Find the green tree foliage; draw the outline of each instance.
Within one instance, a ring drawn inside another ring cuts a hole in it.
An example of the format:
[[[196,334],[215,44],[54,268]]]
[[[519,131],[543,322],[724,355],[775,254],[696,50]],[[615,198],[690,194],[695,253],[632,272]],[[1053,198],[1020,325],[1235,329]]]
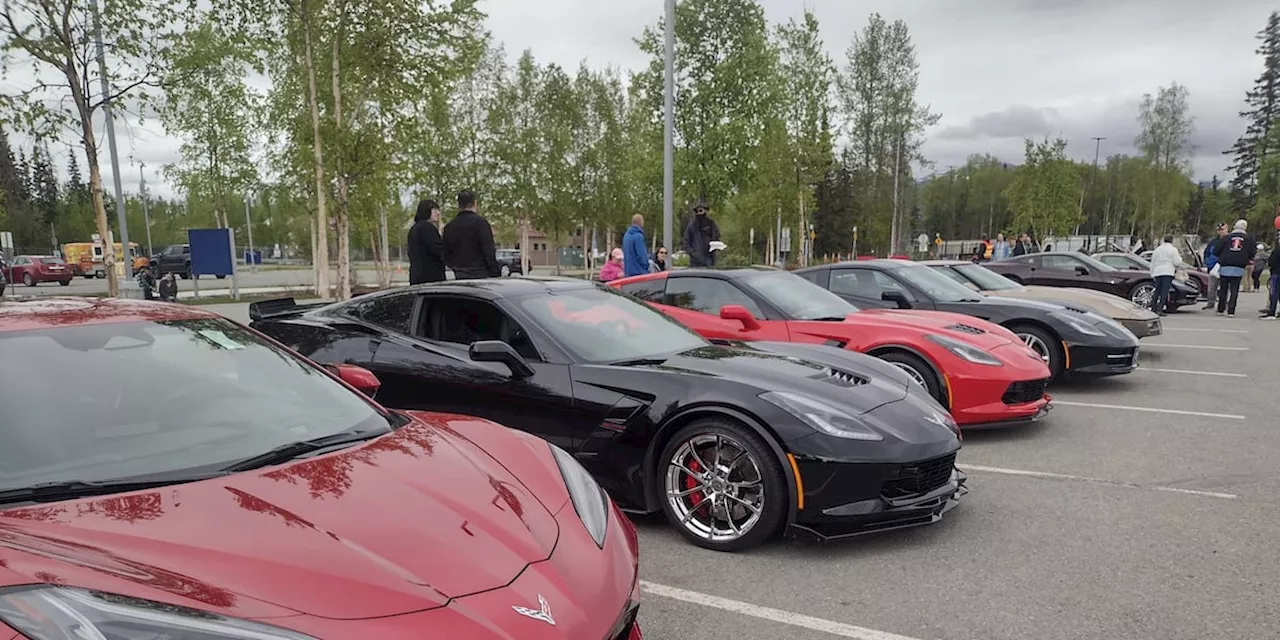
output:
[[[1265,28],[1255,36],[1261,42],[1256,52],[1262,59],[1263,68],[1253,87],[1246,93],[1245,108],[1239,115],[1247,121],[1245,132],[1226,153],[1234,157],[1230,169],[1234,175],[1231,184],[1235,209],[1241,213],[1248,211],[1257,203],[1260,190],[1265,194],[1274,194],[1280,190],[1280,184],[1273,175],[1260,184],[1259,174],[1263,164],[1274,155],[1277,150],[1271,135],[1275,122],[1280,116],[1280,12],[1273,11],[1269,16]]]
[[[1192,151],[1190,138],[1194,130],[1194,120],[1190,113],[1189,92],[1184,86],[1174,83],[1169,86],[1159,88],[1156,94],[1145,94],[1141,103],[1138,118],[1142,131],[1135,141],[1147,164],[1146,186],[1149,196],[1149,208],[1147,218],[1147,237],[1152,238],[1178,225],[1179,209],[1188,196],[1189,157]]]
[[[1081,177],[1077,166],[1065,157],[1066,141],[1061,139],[1051,140],[1047,138],[1039,142],[1028,139],[1025,146],[1025,161],[1015,172],[1011,183],[1005,192],[1013,212],[1012,229],[1029,231],[1036,238],[1068,234],[1081,220],[1078,199],[1081,187]]]

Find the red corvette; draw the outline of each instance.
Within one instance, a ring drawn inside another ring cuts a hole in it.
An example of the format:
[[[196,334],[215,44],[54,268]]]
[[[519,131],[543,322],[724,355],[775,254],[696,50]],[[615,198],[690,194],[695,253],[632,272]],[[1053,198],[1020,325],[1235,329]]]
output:
[[[1043,392],[1051,374],[1043,360],[1007,329],[970,316],[930,311],[861,310],[829,292],[789,272],[766,269],[686,270],[649,274],[615,281],[607,284],[646,301],[711,340],[750,341],[762,340],[826,344],[879,357],[901,368],[949,410],[961,427],[994,426],[1038,420],[1048,413],[1050,398]]]
[[[137,301],[48,299],[0,304],[0,361],[24,366],[0,368],[0,404],[7,427],[0,435],[0,638],[132,640],[159,638],[214,640],[409,639],[433,638],[639,640],[636,531],[573,458],[546,442],[484,420],[456,415],[390,412],[363,395],[375,392],[378,382],[369,371],[343,364],[326,371],[248,328],[192,308]],[[72,383],[76,397],[54,392],[53,379]]]

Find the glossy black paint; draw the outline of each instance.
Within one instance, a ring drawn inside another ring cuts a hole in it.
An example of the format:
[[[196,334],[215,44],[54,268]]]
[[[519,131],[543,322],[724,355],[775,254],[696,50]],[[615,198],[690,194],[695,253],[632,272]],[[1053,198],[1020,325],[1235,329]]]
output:
[[[1071,305],[1032,300],[983,296],[976,292],[970,297],[958,302],[940,300],[901,275],[904,269],[931,269],[923,264],[894,260],[868,260],[818,266],[797,271],[799,275],[830,291],[831,274],[843,271],[876,272],[899,287],[907,294],[901,302],[883,297],[877,298],[833,290],[838,295],[858,307],[871,308],[907,308],[956,313],[979,318],[1013,329],[1023,325],[1040,328],[1057,340],[1066,343],[1070,351],[1067,371],[1074,373],[1104,373],[1096,365],[1096,355],[1106,362],[1106,355],[1119,353],[1136,354],[1138,340],[1133,334],[1114,321],[1086,309]],[[1083,332],[1068,321],[1067,316],[1087,325],[1100,335]],[[1122,367],[1106,368],[1105,373],[1125,373]],[[1078,359],[1077,352],[1085,356]]]
[[[710,344],[667,356],[660,364],[609,365],[578,362],[514,302],[526,296],[547,296],[566,289],[589,287],[634,300],[609,289],[583,281],[523,277],[429,284],[370,294],[348,302],[293,310],[273,300],[256,309],[253,326],[320,363],[351,363],[370,369],[382,381],[378,402],[393,408],[431,410],[475,415],[539,435],[573,453],[623,508],[641,513],[659,510],[658,456],[674,431],[700,417],[716,416],[736,420],[764,437],[782,462],[793,497],[797,489],[787,453],[807,467],[829,463],[855,467],[891,467],[952,454],[960,448],[958,435],[937,418],[946,413],[898,369],[869,356],[819,346],[764,342],[729,347]],[[514,349],[533,375],[515,375],[498,346],[476,342],[468,345],[429,339],[422,328],[426,307],[460,300],[488,303],[502,313],[515,328],[507,330]],[[841,407],[884,436],[882,442],[858,441],[822,434],[759,395],[777,389],[799,393]],[[804,481],[805,500],[833,504],[878,494],[880,486]],[[369,320],[378,304],[403,304],[410,318],[392,329]],[[818,509],[795,510],[794,499],[789,522],[803,531],[805,522],[831,520]],[[844,529],[859,530],[862,516],[844,518]],[[852,476],[878,484],[883,474]],[[470,356],[475,344],[486,354],[478,361]],[[948,501],[964,492],[957,484]]]

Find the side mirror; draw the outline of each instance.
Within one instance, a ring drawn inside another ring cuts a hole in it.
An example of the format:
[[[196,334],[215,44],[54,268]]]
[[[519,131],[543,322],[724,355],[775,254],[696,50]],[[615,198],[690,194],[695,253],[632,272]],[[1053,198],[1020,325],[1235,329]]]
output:
[[[1079,276],[1088,276],[1089,272],[1088,268],[1084,266],[1075,266],[1075,273]]]
[[[505,364],[510,370],[513,378],[521,379],[533,376],[535,372],[519,353],[511,346],[504,341],[490,340],[488,341],[478,341],[471,344],[469,348],[469,356],[471,360],[478,362],[493,362]]]
[[[761,326],[749,310],[740,305],[725,305],[721,307],[719,315],[721,319],[741,322],[744,331],[758,330]]]
[[[381,385],[377,376],[365,368],[349,364],[338,364],[334,365],[328,365],[324,367],[345,382],[371,398],[375,397]]]
[[[881,299],[884,301],[896,303],[898,309],[911,309],[913,306],[902,291],[891,290],[882,292]]]

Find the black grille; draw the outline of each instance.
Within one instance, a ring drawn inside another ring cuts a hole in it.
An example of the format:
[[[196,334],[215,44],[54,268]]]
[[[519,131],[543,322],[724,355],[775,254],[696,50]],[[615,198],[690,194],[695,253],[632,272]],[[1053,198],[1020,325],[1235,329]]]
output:
[[[980,328],[962,324],[955,324],[945,328],[955,331],[972,334],[973,335],[981,335],[987,333],[986,331]]]
[[[1002,398],[1003,403],[1011,405],[1037,401],[1043,397],[1048,380],[1043,380],[1026,381],[1022,381],[1011,383]]]
[[[1135,362],[1136,354],[1136,349],[1128,349],[1119,352],[1106,355],[1106,364],[1112,367],[1129,367]]]
[[[954,453],[947,456],[929,461],[902,465],[897,469],[892,477],[883,485],[881,496],[890,499],[898,499],[927,493],[944,485],[950,480],[956,455]]]

